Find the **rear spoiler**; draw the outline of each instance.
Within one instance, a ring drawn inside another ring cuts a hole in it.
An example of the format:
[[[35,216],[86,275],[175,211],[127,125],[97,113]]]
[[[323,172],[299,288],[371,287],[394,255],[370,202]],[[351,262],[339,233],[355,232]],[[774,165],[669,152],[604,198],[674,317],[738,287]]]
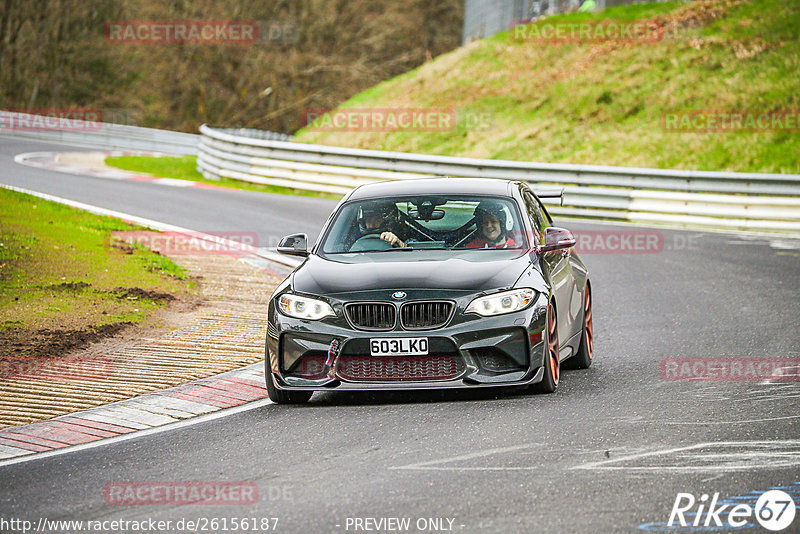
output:
[[[541,199],[559,199],[561,205],[563,206],[564,198],[564,187],[555,187],[537,186],[531,185],[531,188],[537,197]]]

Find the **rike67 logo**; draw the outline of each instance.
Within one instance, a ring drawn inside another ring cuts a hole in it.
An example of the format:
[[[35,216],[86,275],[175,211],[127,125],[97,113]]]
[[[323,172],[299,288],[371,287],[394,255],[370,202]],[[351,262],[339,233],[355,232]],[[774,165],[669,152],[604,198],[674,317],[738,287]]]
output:
[[[698,499],[690,493],[678,493],[671,512],[667,527],[680,530],[703,530],[738,529],[754,527],[756,523],[768,531],[782,531],[792,525],[796,514],[796,505],[791,496],[782,490],[772,489],[761,494],[754,505],[728,500],[720,501],[718,492],[709,499],[709,494],[704,494]]]

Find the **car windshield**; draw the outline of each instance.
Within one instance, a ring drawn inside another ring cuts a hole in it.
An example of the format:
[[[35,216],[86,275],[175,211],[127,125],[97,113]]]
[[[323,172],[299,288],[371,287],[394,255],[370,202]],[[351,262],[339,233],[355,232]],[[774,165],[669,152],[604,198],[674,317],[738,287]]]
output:
[[[338,254],[368,252],[410,251],[421,249],[480,249],[484,250],[515,249],[527,246],[517,210],[513,199],[501,197],[445,195],[400,197],[392,200],[374,199],[350,202],[342,206],[322,241],[321,249],[324,254]],[[389,233],[393,234],[397,239],[393,240]]]

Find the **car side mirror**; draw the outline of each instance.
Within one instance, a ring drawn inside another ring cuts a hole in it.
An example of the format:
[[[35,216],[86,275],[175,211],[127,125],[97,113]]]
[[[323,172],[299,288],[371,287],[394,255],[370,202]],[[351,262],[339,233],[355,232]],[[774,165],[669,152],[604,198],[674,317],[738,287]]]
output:
[[[573,234],[568,230],[556,227],[546,227],[544,238],[545,244],[538,247],[537,252],[549,252],[557,250],[567,249],[575,246],[576,240]]]
[[[307,257],[309,254],[307,247],[308,238],[306,234],[302,233],[300,234],[295,234],[283,237],[280,241],[277,248],[277,252],[283,254],[295,256]]]

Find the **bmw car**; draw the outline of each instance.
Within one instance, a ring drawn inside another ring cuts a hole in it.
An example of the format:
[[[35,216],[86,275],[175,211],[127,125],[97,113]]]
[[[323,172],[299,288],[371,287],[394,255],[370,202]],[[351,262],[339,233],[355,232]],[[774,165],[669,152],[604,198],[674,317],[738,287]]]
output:
[[[392,390],[400,389],[516,387],[545,394],[557,390],[563,368],[589,368],[593,359],[593,338],[591,285],[587,268],[575,250],[573,233],[555,226],[540,198],[559,197],[563,191],[539,189],[523,182],[488,179],[431,178],[369,184],[354,189],[336,206],[311,250],[305,233],[283,237],[277,251],[305,259],[277,288],[269,302],[266,346],[265,375],[269,398],[276,403],[304,403],[317,391]]]

